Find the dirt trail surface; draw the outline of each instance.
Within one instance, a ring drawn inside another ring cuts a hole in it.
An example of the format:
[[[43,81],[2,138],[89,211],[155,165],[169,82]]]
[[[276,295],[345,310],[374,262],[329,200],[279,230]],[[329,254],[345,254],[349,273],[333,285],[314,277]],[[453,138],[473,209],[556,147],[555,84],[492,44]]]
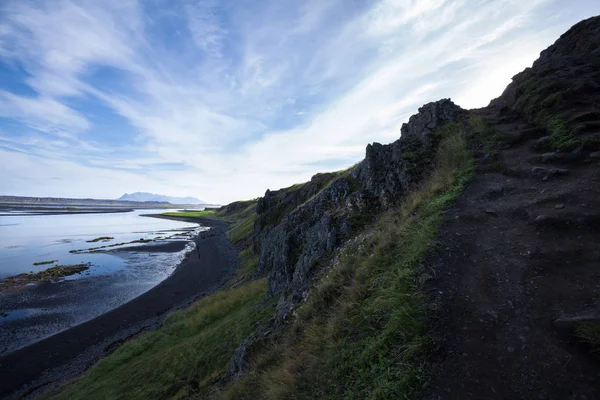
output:
[[[440,347],[432,359],[431,384],[424,395],[428,399],[600,399],[600,360],[573,332],[572,319],[584,315],[599,316],[600,280],[600,160],[587,152],[556,153],[556,158],[533,150],[532,146],[543,133],[511,116],[500,116],[490,109],[472,111],[487,120],[496,131],[515,136],[519,140],[508,149],[500,151],[498,162],[481,162],[475,178],[452,209],[448,211],[440,236],[440,253],[433,257],[431,268],[436,273],[427,290],[433,313],[432,324],[435,338]]]
[[[0,398],[19,398],[38,389],[57,383],[80,374],[94,362],[117,348],[119,344],[143,331],[157,327],[168,312],[186,306],[214,290],[224,281],[231,277],[238,265],[237,251],[227,238],[226,230],[227,224],[219,221],[194,218],[180,219],[189,222],[198,222],[213,229],[202,233],[194,240],[197,246],[181,264],[171,276],[152,289],[127,303],[96,318],[21,349],[0,357]]]

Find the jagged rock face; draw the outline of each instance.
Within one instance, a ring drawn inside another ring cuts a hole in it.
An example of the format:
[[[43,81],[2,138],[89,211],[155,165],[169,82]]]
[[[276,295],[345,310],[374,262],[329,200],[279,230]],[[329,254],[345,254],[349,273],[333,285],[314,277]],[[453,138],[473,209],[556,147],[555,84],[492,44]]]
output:
[[[277,226],[286,215],[318,193],[336,177],[331,173],[321,173],[313,176],[309,182],[289,188],[273,191],[267,190],[264,196],[258,200],[257,209],[257,218],[254,228],[255,232],[262,232],[269,228]],[[255,253],[260,254],[262,241],[260,237],[255,235],[253,243]]]
[[[452,122],[457,122],[466,117],[466,111],[457,106],[449,99],[443,99],[436,102],[429,103],[419,108],[418,113],[410,117],[409,122],[402,125],[400,139],[388,145],[374,143],[367,146],[365,159],[355,171],[354,176],[363,182],[365,190],[371,195],[377,198],[383,208],[387,208],[400,200],[412,183],[420,178],[433,154],[432,147],[434,143],[433,133],[441,127]]]
[[[593,112],[600,98],[600,17],[593,17],[575,25],[558,39],[552,46],[541,52],[539,59],[534,62],[533,66],[514,76],[511,83],[499,98],[492,100],[490,105],[500,110],[508,110],[516,112],[532,122],[544,125],[550,118],[558,116],[574,124],[597,122],[600,118],[597,112]]]
[[[260,243],[259,273],[269,274],[268,285],[268,292],[272,294],[287,290],[303,290],[310,280],[312,267],[326,254],[332,251],[337,244],[348,236],[350,232],[350,215],[344,209],[345,204],[352,201],[350,181],[346,178],[339,178],[310,201],[289,212],[277,226],[270,226],[259,232],[255,231],[256,242]]]
[[[259,273],[268,274],[268,291],[270,295],[281,292],[296,292],[304,290],[312,278],[315,266],[350,236],[351,232],[371,215],[398,203],[414,183],[420,180],[434,156],[436,140],[434,132],[448,123],[461,121],[468,114],[447,98],[424,106],[401,127],[402,138],[388,145],[374,143],[367,146],[365,159],[352,170],[340,175],[324,174],[317,175],[307,184],[274,192],[268,191],[258,203],[253,235],[254,250],[259,256]]]
[[[457,122],[465,116],[465,110],[456,105],[449,99],[443,99],[436,102],[432,102],[424,105],[418,109],[418,113],[410,117],[408,123],[404,123],[401,128],[401,137],[407,139],[412,136],[416,137],[425,142],[430,140],[430,135],[442,126],[452,122]]]

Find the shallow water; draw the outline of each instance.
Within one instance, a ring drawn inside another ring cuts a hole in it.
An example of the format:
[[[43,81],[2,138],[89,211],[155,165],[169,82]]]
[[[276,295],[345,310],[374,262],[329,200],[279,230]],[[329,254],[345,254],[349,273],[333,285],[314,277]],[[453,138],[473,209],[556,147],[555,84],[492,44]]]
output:
[[[107,312],[151,289],[170,275],[183,257],[194,245],[190,238],[200,230],[207,229],[190,223],[146,217],[139,214],[160,213],[164,210],[145,210],[122,213],[51,215],[13,215],[0,217],[0,278],[27,272],[38,272],[58,264],[66,265],[91,262],[89,270],[63,279],[57,282],[36,285],[0,294],[0,354],[10,351],[31,343]],[[118,251],[121,247],[148,246],[175,241],[182,242],[179,251],[170,252]],[[68,252],[107,245],[129,242],[140,239],[153,239],[149,244],[128,244],[109,248],[109,252],[72,254]],[[86,242],[104,236],[115,237],[109,241],[92,243]],[[51,264],[34,266],[33,262],[56,261]]]
[[[110,254],[99,253],[83,254],[73,254],[68,251],[85,249],[143,239],[154,239],[184,233],[198,226],[195,224],[140,216],[140,214],[159,213],[164,210],[136,210],[131,212],[119,213],[39,215],[22,215],[0,216],[0,278],[27,272],[38,272],[53,266],[55,264],[32,265],[37,262],[57,260],[56,264],[68,265],[89,262],[93,264],[88,274],[100,274],[109,273],[126,267],[123,258]],[[111,240],[93,243],[85,242],[104,236],[115,237]]]

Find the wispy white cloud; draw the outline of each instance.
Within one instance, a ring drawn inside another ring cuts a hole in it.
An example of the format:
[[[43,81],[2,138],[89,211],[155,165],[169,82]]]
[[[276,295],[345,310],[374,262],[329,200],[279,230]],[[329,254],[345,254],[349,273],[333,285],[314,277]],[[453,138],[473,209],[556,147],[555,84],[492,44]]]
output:
[[[34,128],[44,131],[54,131],[58,129],[66,129],[76,131],[84,131],[90,126],[85,117],[62,103],[51,97],[41,96],[35,98],[15,95],[7,91],[0,90],[0,117],[11,118],[22,122]]]
[[[365,144],[374,141],[390,142],[398,137],[400,126],[422,103],[452,96],[463,107],[483,106],[507,85],[511,76],[531,63],[540,51],[577,20],[600,11],[600,5],[591,0],[579,0],[568,5],[557,0],[385,0],[370,2],[331,0],[241,2],[141,0],[111,1],[72,0],[27,2],[9,0],[0,5],[0,66],[11,72],[17,86],[0,84],[0,118],[25,125],[27,129],[1,125],[2,173],[12,177],[0,185],[0,192],[75,196],[73,186],[84,196],[116,197],[124,191],[142,190],[175,195],[192,195],[221,202],[261,195],[266,188],[277,188],[309,178],[316,171],[346,167],[363,158]],[[44,175],[33,173],[43,160]],[[19,84],[30,91],[19,91]]]

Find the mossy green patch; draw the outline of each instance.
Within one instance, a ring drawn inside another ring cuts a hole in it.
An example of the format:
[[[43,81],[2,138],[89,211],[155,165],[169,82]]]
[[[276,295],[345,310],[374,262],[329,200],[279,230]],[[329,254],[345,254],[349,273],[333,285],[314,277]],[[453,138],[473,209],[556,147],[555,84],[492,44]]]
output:
[[[545,120],[544,124],[550,136],[549,146],[548,150],[553,150],[557,149],[564,150],[571,150],[581,145],[581,141],[577,137],[579,130],[578,126],[569,126],[564,119],[557,116],[553,116]]]
[[[588,322],[577,325],[575,329],[575,334],[584,342],[588,344],[591,348],[593,352],[600,352],[600,324]]]
[[[47,261],[34,262],[33,264],[34,266],[45,265],[52,264],[58,261],[56,260],[49,260]]]
[[[114,239],[114,237],[106,236],[102,236],[104,237],[100,237],[90,240],[89,240],[85,242],[92,243],[93,243],[101,241],[109,241],[113,239]]]
[[[0,290],[8,288],[46,281],[52,281],[60,278],[77,274],[89,269],[91,263],[81,263],[83,264],[67,265],[58,265],[36,273],[25,273],[0,279]]]
[[[518,138],[515,136],[508,135],[497,131],[490,126],[485,119],[479,116],[472,116],[469,121],[471,129],[470,132],[469,139],[474,142],[475,151],[484,154],[486,154],[494,160],[495,160],[498,154],[499,150],[512,144]]]
[[[55,392],[46,394],[48,398],[73,400],[80,399],[171,399],[189,398],[202,395],[228,367],[228,362],[239,343],[255,329],[256,325],[272,314],[272,305],[263,301],[266,291],[266,280],[261,278],[233,289],[218,292],[195,303],[187,309],[170,314],[160,329],[144,334],[124,344],[112,354],[94,365],[87,373]]]

